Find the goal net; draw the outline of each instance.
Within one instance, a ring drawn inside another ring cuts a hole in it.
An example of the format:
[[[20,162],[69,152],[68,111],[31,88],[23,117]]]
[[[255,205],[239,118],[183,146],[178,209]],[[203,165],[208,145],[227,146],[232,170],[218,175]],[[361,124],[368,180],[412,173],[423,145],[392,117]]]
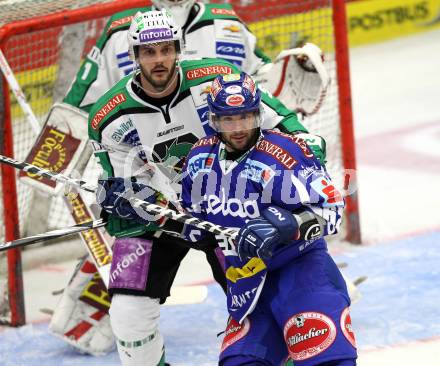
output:
[[[0,46],[24,93],[36,117],[42,124],[52,104],[63,98],[83,58],[91,49],[100,35],[109,15],[124,9],[150,5],[148,0],[105,1],[89,0],[0,0]],[[240,17],[257,36],[260,48],[271,57],[275,57],[281,50],[299,46],[306,42],[315,43],[324,51],[325,65],[332,79],[331,85],[323,106],[317,114],[303,121],[310,132],[324,137],[327,143],[327,166],[338,187],[346,186],[347,177],[353,177],[354,163],[354,151],[351,121],[350,93],[347,58],[347,43],[345,25],[345,5],[343,0],[240,0],[216,1],[212,3],[231,3]],[[0,243],[31,233],[63,227],[74,223],[62,197],[48,198],[21,183],[17,172],[8,167],[2,166],[0,172],[2,183],[0,187]],[[36,137],[7,83],[0,84],[0,128],[7,133],[0,140],[1,154],[13,156],[16,160],[23,161],[31,149]],[[11,300],[10,296],[12,288],[15,296],[20,292],[20,254],[14,250],[14,254],[9,252],[10,273],[6,277],[6,257],[0,255],[0,274],[4,277],[15,278],[8,283],[0,283],[0,292],[6,294],[3,301],[0,293],[0,312],[4,311],[3,318],[16,325],[24,323],[24,315],[11,313],[11,301],[22,308],[22,298]],[[355,242],[360,241],[356,195],[346,196],[348,216],[346,220],[345,231],[349,240]],[[15,220],[13,210],[16,205],[17,216]]]

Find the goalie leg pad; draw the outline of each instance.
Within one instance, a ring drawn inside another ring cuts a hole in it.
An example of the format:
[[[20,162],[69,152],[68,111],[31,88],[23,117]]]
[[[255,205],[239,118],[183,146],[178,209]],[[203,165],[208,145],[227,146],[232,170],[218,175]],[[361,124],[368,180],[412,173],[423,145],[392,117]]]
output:
[[[138,238],[120,238],[115,241],[113,248],[113,255],[110,272],[110,276],[109,289],[126,289],[140,291],[144,291],[146,286],[153,242],[149,240]]]
[[[96,268],[91,262],[84,258],[78,265],[67,286],[64,290],[60,300],[55,310],[49,325],[49,330],[55,335],[61,338],[80,352],[95,355],[102,355],[114,350],[114,338],[110,328],[110,321],[107,314],[109,303],[109,299],[107,294],[104,290],[104,286],[100,278],[95,276]]]
[[[112,299],[111,307],[109,312],[112,329],[117,339],[117,345],[119,356],[123,366],[155,366],[160,365],[163,355],[163,349],[164,345],[163,338],[158,329],[160,307],[159,300],[141,296],[115,294]]]

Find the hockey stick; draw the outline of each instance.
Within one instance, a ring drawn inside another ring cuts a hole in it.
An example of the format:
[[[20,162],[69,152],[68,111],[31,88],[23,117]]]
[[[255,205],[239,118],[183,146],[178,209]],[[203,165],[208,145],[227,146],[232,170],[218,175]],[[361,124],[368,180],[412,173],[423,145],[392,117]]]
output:
[[[107,223],[104,220],[100,219],[93,221],[89,221],[79,224],[65,228],[50,231],[40,234],[34,235],[27,237],[18,239],[0,244],[0,252],[19,247],[23,247],[32,244],[48,240],[57,239],[62,237],[71,235],[79,233],[84,231],[101,227]]]
[[[145,212],[152,215],[159,215],[184,224],[189,224],[203,230],[211,232],[211,233],[224,235],[234,239],[238,232],[236,229],[228,228],[198,219],[186,213],[175,211],[155,204],[149,203],[134,197],[132,197],[127,200],[132,204],[134,208],[139,208]],[[60,173],[55,173],[50,171],[25,162],[20,162],[6,156],[0,155],[0,163],[4,163],[14,167],[14,168],[22,170],[56,181],[90,192],[95,193],[96,187],[90,186],[87,182],[80,180],[71,178]]]
[[[41,128],[39,123],[26,99],[26,98],[13,73],[1,49],[0,50],[0,67],[12,91],[21,107],[31,126],[37,136],[40,132]]]

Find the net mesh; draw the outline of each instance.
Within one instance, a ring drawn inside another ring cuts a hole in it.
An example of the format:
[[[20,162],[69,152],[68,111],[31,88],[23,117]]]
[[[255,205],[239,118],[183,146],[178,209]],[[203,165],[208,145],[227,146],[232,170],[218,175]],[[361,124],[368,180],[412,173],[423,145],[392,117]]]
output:
[[[216,3],[231,3],[240,17],[245,21],[258,38],[258,45],[267,55],[273,58],[282,50],[292,48],[307,42],[312,42],[320,46],[324,53],[326,67],[332,79],[331,86],[324,103],[319,112],[310,118],[306,118],[303,122],[310,132],[324,137],[327,143],[327,166],[337,185],[342,186],[344,174],[341,158],[339,117],[334,49],[334,33],[332,23],[332,1],[314,0],[267,0],[263,2],[255,0],[231,0],[229,1],[212,1]],[[66,26],[57,26],[41,31],[31,31],[26,34],[16,35],[9,39],[3,48],[6,57],[38,120],[43,123],[48,112],[53,103],[62,99],[79,66],[80,59],[86,55],[99,37],[108,18],[103,17],[94,20]],[[33,190],[21,183],[17,180],[21,236],[26,234],[30,227],[35,229],[35,211],[44,205],[50,205],[46,216],[38,215],[38,220],[43,220],[48,229],[63,227],[73,223],[61,197],[33,202]],[[0,27],[7,23],[99,3],[107,3],[111,1],[81,0],[50,1],[46,0],[0,0]],[[17,160],[24,160],[36,137],[25,118],[15,98],[11,92],[11,110],[13,122],[14,156]],[[83,180],[96,175],[96,163],[92,161]],[[0,224],[0,241],[4,242],[4,227]],[[2,200],[0,191],[0,210],[2,210]],[[0,211],[1,218],[6,214]]]
[[[324,137],[327,144],[327,167],[336,184],[342,188],[343,168],[341,160],[339,116],[336,76],[336,64],[334,54],[334,34],[332,22],[332,14],[331,1],[305,1],[269,2],[271,9],[261,14],[255,14],[255,19],[265,19],[255,22],[249,22],[250,28],[258,38],[258,45],[272,58],[276,57],[281,50],[300,46],[306,42],[311,42],[319,46],[324,54],[326,68],[332,80],[324,102],[320,110],[314,115],[304,118],[303,123],[310,132]]]
[[[75,75],[81,60],[89,51],[100,35],[108,18],[101,17],[96,19],[67,26],[58,26],[38,31],[32,31],[9,38],[2,48],[6,58],[34,113],[41,125],[45,120],[48,112],[53,103],[62,99]],[[62,197],[45,197],[17,180],[18,207],[21,236],[73,224],[73,220]],[[9,23],[92,5],[112,2],[99,0],[51,1],[44,0],[20,1],[0,0],[0,30],[3,25]],[[24,160],[32,147],[37,136],[27,121],[14,95],[10,91],[14,158],[20,161]],[[8,302],[8,287],[5,274],[7,269],[5,252],[1,252],[0,260],[0,323],[7,323],[11,317]],[[3,208],[3,193],[0,187],[0,242],[4,242],[5,237],[3,221],[6,214]],[[97,171],[96,163],[91,160],[92,171]],[[2,93],[0,93],[0,104],[4,108]]]
[[[344,186],[345,172],[342,159],[342,150],[339,109],[335,51],[335,39],[333,23],[333,0],[267,0],[263,2],[255,0],[231,0],[229,1],[212,1],[220,3],[228,2],[233,5],[236,12],[246,23],[257,38],[257,45],[266,54],[273,59],[283,50],[301,46],[306,42],[310,42],[319,46],[323,52],[326,68],[331,78],[331,83],[328,89],[326,97],[320,109],[317,113],[302,120],[303,125],[308,129],[310,133],[322,136],[325,140],[327,145],[327,161],[326,166],[336,186],[340,188]],[[343,227],[335,239],[339,240],[345,236],[345,228]]]
[[[5,24],[38,16],[42,16],[70,9],[75,9],[85,7],[91,5],[103,3],[109,3],[115,0],[39,0],[0,0],[1,13],[0,16],[0,27]]]
[[[93,45],[100,34],[106,22],[106,18],[96,20],[65,27],[58,27],[51,29],[12,37],[7,43],[4,53],[35,115],[42,125],[52,104],[62,99],[79,65],[81,56],[85,56]],[[21,161],[25,159],[37,137],[25,117],[15,97],[11,93],[11,109],[15,159]],[[73,223],[61,196],[51,199],[45,200],[43,204],[50,205],[49,209],[40,206],[40,211],[47,211],[47,229],[66,226]],[[29,225],[29,218],[36,217],[30,211],[33,199],[33,190],[18,180],[17,188],[18,192],[20,229],[22,234],[32,229]],[[77,44],[75,48],[81,48],[81,53],[69,53],[77,58],[68,57],[63,60],[62,45],[68,43],[71,50],[72,44],[65,39],[74,37]],[[67,80],[63,83],[59,83],[61,79]],[[66,73],[70,73],[70,77],[66,77]],[[0,230],[0,237],[4,236]],[[31,44],[33,49],[28,50]]]

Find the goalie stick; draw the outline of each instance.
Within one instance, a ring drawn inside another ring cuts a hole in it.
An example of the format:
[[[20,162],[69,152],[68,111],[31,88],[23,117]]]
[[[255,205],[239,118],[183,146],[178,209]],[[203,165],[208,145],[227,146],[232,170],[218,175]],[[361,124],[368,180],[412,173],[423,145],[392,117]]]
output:
[[[54,230],[43,233],[22,238],[0,244],[0,252],[18,247],[22,247],[33,244],[48,240],[57,239],[62,237],[71,235],[79,233],[83,231],[97,228],[102,227],[106,225],[106,222],[102,219],[90,221],[64,228]]]
[[[41,128],[39,123],[26,99],[25,95],[22,90],[17,81],[3,53],[0,48],[0,67],[12,91],[21,107],[34,131],[38,135]]]

